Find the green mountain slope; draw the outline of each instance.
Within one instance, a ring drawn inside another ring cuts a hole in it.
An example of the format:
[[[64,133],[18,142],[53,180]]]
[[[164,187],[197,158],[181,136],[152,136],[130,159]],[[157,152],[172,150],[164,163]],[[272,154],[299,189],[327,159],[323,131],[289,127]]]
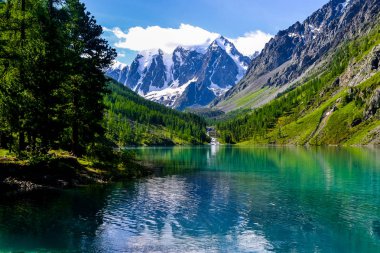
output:
[[[230,112],[237,109],[255,109],[267,104],[289,88],[303,82],[310,74],[315,73],[317,68],[324,67],[326,56],[336,51],[341,44],[364,35],[380,21],[380,0],[331,0],[308,17],[302,22],[297,22],[285,29],[278,32],[265,46],[259,55],[253,59],[243,79],[223,95],[212,102],[209,106],[214,110],[220,110],[226,112]]]
[[[108,87],[110,92],[105,99],[105,103],[108,108],[105,121],[106,135],[109,139],[115,142],[120,146],[133,145],[164,145],[187,144],[199,144],[207,142],[206,127],[206,123],[202,118],[193,114],[179,112],[168,108],[164,106],[144,99],[122,85],[113,81],[109,81]]]
[[[243,113],[232,119],[225,122],[220,122],[217,126],[224,142],[231,143],[263,144],[332,145],[380,144],[380,92],[380,75],[379,71],[380,47],[380,35],[378,26],[368,34],[339,46],[337,50],[327,56],[322,63],[310,73],[303,83],[298,83],[277,96],[277,98],[263,106],[248,113]]]

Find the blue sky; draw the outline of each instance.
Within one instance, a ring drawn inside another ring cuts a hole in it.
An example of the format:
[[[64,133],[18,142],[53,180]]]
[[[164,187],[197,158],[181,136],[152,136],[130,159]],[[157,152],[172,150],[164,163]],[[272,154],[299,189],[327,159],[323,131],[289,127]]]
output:
[[[232,39],[241,38],[238,49],[249,52],[247,47],[249,43],[254,44],[255,39],[260,40],[269,40],[263,34],[275,34],[280,30],[288,27],[297,21],[302,21],[329,0],[83,0],[89,10],[96,18],[99,24],[109,29],[104,35],[117,49],[120,55],[119,60],[129,64],[136,54],[136,50],[149,50],[151,46],[146,41],[154,43],[152,35],[163,34],[159,37],[173,37],[173,41],[162,41],[156,44],[164,43],[168,44],[183,43],[191,44],[190,40],[183,42],[182,38],[188,33],[195,35],[204,32],[203,37],[197,38],[197,43],[208,36],[212,38],[216,33]],[[139,39],[147,44],[142,46],[136,45]],[[156,29],[144,30],[152,26]],[[242,40],[248,36],[251,40]],[[262,43],[255,48],[262,47]],[[258,35],[257,31],[264,32]],[[134,40],[135,44],[129,42]],[[138,27],[142,29],[132,29]],[[176,30],[166,30],[172,28]],[[206,31],[211,34],[206,35]]]

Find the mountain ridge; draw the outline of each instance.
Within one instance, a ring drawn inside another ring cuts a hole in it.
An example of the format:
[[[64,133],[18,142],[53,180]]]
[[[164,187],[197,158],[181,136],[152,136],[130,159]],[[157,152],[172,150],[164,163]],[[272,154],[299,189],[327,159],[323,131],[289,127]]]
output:
[[[264,104],[275,98],[278,93],[284,91],[287,87],[281,89],[282,87],[292,85],[301,78],[310,69],[320,62],[326,54],[335,48],[344,41],[355,37],[358,33],[363,32],[368,29],[372,22],[376,22],[379,11],[379,1],[349,0],[332,0],[321,8],[315,12],[301,23],[297,22],[286,29],[281,31],[267,43],[260,55],[253,59],[245,77],[236,85],[222,96],[214,101],[211,106],[227,112],[238,108],[237,102],[245,96],[260,91],[263,87],[268,87],[270,91],[262,95],[258,100],[246,106],[248,108],[255,108]]]
[[[219,120],[217,128],[223,141],[228,143],[251,144],[304,145],[380,145],[380,21],[380,0],[359,0],[343,1],[333,0],[316,12],[303,23],[297,23],[286,30],[281,32],[268,44],[259,57],[254,60],[245,78],[231,90],[237,92],[229,99],[216,102],[215,106],[229,111],[234,103],[248,109],[240,113],[238,110],[223,117],[227,120]],[[303,30],[304,26],[310,27],[310,20],[324,24],[326,34],[309,36],[309,41],[303,39],[304,34],[294,32]],[[273,58],[271,62],[266,62],[262,59],[277,52],[288,55],[281,60],[281,57]],[[292,42],[298,36],[298,43],[290,47],[285,41]],[[288,69],[294,61],[295,59],[299,68]],[[264,85],[260,85],[259,78],[269,81]],[[244,92],[244,96],[233,101],[240,94]],[[319,42],[318,48],[312,45]]]
[[[179,46],[171,54],[165,53],[161,50],[140,52],[130,66],[123,65],[117,62],[114,66],[106,70],[106,75],[128,87],[140,95],[150,100],[181,110],[187,107],[205,106],[236,84],[244,75],[250,63],[251,59],[241,54],[236,48],[232,42],[222,36],[215,40],[207,47],[185,47]]]

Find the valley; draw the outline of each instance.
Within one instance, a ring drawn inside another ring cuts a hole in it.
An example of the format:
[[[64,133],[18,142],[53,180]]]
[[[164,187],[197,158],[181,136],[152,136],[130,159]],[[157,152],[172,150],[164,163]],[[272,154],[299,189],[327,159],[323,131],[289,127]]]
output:
[[[110,75],[124,76],[124,84],[144,97],[172,108],[189,111],[198,114],[215,124],[221,136],[220,141],[224,143],[318,145],[364,145],[378,143],[378,117],[376,113],[379,108],[377,94],[378,87],[377,78],[379,55],[378,45],[380,41],[378,35],[379,6],[378,1],[336,0],[329,2],[302,22],[297,22],[287,29],[281,31],[268,42],[262,51],[249,61],[238,52],[232,43],[223,37],[216,40],[204,51],[208,63],[203,63],[202,70],[193,69],[192,75],[186,70],[189,65],[196,66],[194,58],[201,57],[200,49],[194,51],[177,48],[172,55],[150,56],[167,58],[163,62],[174,62],[159,68],[151,65],[150,70],[165,69],[161,73],[173,72],[173,77],[164,79],[168,85],[164,83],[157,89],[142,91],[144,80],[132,85],[128,83],[132,72],[128,72],[125,67],[106,72]],[[338,134],[332,125],[340,129]],[[368,107],[373,111],[368,116]],[[235,61],[236,65],[225,63]],[[187,55],[195,55],[189,58],[183,56]],[[136,58],[146,59],[142,55]],[[135,68],[136,61],[131,65]],[[175,79],[176,73],[179,78]],[[218,63],[215,68],[216,59]]]
[[[257,252],[380,252],[380,57],[380,0],[253,1],[249,0],[188,1],[16,0],[0,0],[0,252],[234,252],[238,253]]]

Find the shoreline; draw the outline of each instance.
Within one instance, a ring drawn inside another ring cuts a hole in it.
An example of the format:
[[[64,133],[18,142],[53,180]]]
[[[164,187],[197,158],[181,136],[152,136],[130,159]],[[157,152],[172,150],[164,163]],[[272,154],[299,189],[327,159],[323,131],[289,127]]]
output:
[[[13,157],[0,157],[0,193],[24,193],[36,190],[47,189],[68,189],[75,188],[97,184],[108,184],[116,182],[134,179],[152,175],[155,171],[153,167],[140,161],[134,160],[129,161],[127,165],[122,167],[118,164],[93,164],[86,160],[71,156],[59,156],[53,158],[47,162],[41,162],[36,164],[32,164],[26,161],[18,160]]]
[[[4,151],[0,158],[0,190],[1,194],[16,193],[24,193],[36,190],[53,190],[78,188],[93,185],[103,185],[150,176],[156,174],[162,169],[153,164],[148,161],[141,161],[134,159],[130,159],[127,164],[122,165],[114,163],[94,163],[84,158],[79,158],[65,154],[54,155],[49,161],[43,161],[35,164],[31,163],[26,160],[20,160],[11,155],[4,155]],[[241,148],[258,147],[281,147],[328,148],[376,148],[380,147],[379,145],[326,145],[321,146],[307,145],[300,145],[258,144],[254,145],[240,144],[219,144],[218,146],[225,146]],[[212,145],[180,145],[180,147],[186,147],[213,146]],[[131,150],[137,147],[130,147]]]

